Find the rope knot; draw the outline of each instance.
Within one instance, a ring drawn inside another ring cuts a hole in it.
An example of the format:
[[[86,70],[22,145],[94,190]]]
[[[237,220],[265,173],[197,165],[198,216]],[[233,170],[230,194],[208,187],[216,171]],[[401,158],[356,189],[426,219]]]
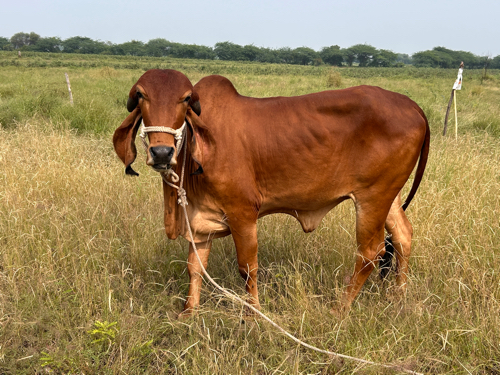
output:
[[[186,206],[188,205],[186,191],[181,186],[178,190],[178,196],[179,196],[178,200],[178,204],[182,206]]]

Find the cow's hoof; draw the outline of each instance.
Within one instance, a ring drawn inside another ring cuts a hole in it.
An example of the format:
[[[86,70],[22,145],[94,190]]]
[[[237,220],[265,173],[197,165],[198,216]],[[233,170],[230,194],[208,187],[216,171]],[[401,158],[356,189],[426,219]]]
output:
[[[401,303],[405,301],[407,296],[406,289],[406,285],[400,286],[394,285],[387,289],[386,298],[389,302],[396,303]]]
[[[178,314],[177,319],[180,320],[185,320],[192,317],[196,314],[196,310],[193,308],[185,308],[182,312]]]
[[[345,318],[348,314],[350,310],[350,304],[348,305],[344,303],[340,302],[330,309],[330,313],[336,318],[341,319]]]
[[[258,312],[251,308],[247,306],[245,306],[243,314],[244,318],[252,319],[259,316]],[[261,310],[261,308],[260,304],[251,304],[252,307],[259,311]]]

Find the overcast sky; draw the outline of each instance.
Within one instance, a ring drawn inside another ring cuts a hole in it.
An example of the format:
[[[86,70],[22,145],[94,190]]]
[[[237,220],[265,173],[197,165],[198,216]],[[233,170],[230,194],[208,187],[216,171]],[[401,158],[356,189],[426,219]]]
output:
[[[500,0],[420,0],[416,1],[398,0],[219,0],[204,1],[200,0],[151,0],[147,1],[135,0],[1,0],[1,11],[0,36],[9,38],[17,32],[35,32],[43,37],[55,36],[65,39],[74,36],[85,36],[95,40],[108,41],[117,44],[133,40],[146,42],[151,39],[163,38],[173,42],[211,46],[218,42],[228,41],[241,45],[252,44],[256,46],[273,48],[306,46],[319,51],[323,46],[338,45],[343,48],[362,43],[369,44],[379,49],[387,49],[399,53],[411,54],[438,46],[471,52],[477,55],[500,56]]]

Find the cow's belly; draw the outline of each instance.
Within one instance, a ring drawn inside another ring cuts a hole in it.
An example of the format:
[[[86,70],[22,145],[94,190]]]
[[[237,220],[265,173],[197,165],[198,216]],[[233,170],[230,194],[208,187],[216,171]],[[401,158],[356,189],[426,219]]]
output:
[[[269,204],[266,206],[262,207],[259,213],[259,218],[274,213],[283,213],[288,214],[297,219],[306,233],[314,231],[319,225],[323,218],[330,210],[349,197],[347,196],[327,201],[321,203],[317,202],[309,202],[309,205],[305,204],[301,204],[296,206],[284,204],[280,207],[275,205]]]

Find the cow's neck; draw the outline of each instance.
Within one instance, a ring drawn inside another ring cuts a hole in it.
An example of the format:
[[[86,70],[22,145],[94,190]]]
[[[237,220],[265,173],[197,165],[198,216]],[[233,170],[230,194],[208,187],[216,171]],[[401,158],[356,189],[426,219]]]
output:
[[[183,211],[178,202],[178,190],[163,181],[164,201],[164,217],[166,234],[171,239],[175,239],[180,235],[185,236],[186,230],[185,221],[183,215]],[[192,158],[190,153],[191,141],[191,135],[187,135],[183,146],[187,149],[181,151],[178,156],[176,165],[174,172],[180,177],[184,174],[184,178],[179,180],[175,185],[184,189],[188,200],[192,201],[196,198],[195,185],[199,177],[191,175],[197,169],[197,165]],[[182,169],[184,165],[184,173]],[[182,182],[182,186],[178,185]],[[186,160],[184,160],[186,154]]]

